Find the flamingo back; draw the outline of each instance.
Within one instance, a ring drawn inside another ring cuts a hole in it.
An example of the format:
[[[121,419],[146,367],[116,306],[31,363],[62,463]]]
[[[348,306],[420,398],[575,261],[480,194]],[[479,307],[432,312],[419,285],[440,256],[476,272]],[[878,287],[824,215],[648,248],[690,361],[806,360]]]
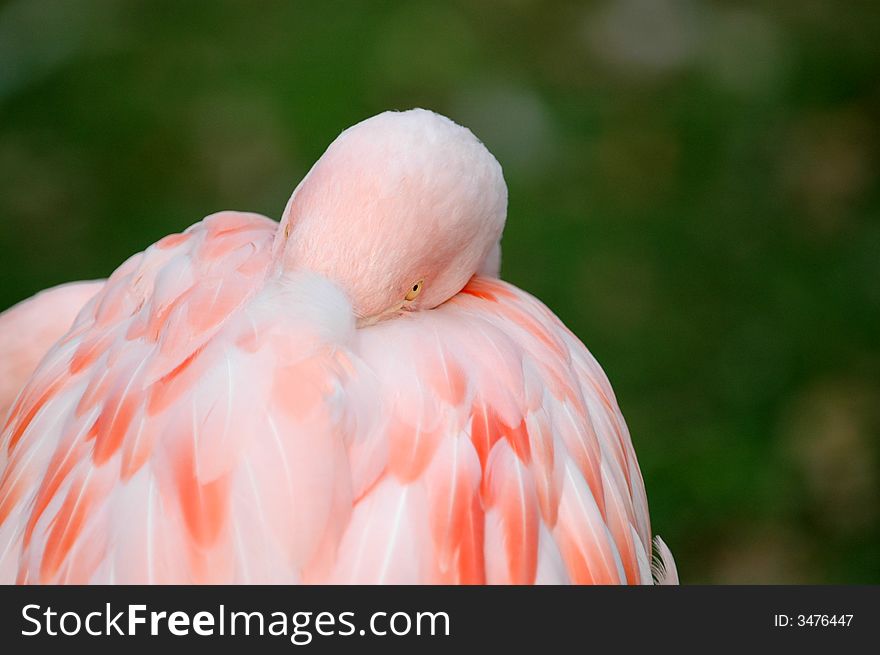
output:
[[[0,582],[46,583],[333,582],[392,583],[650,583],[651,540],[644,486],[625,423],[605,374],[580,341],[539,301],[501,280],[477,276],[453,299],[431,311],[414,312],[358,330],[349,300],[328,280],[306,273],[280,273],[272,267],[271,245],[278,224],[258,215],[224,212],[162,240],[120,266],[41,362],[13,407],[0,438]]]

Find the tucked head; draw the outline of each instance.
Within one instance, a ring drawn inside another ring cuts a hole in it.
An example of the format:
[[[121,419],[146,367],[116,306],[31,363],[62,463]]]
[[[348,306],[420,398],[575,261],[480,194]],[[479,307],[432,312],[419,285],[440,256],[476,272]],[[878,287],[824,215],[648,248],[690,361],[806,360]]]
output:
[[[345,130],[330,146],[293,193],[284,213],[274,249],[285,270],[310,270],[330,278],[348,294],[362,325],[412,310],[433,308],[457,294],[475,272],[497,266],[498,246],[506,215],[507,191],[499,163],[470,131],[428,110],[416,109],[403,112],[385,112]]]

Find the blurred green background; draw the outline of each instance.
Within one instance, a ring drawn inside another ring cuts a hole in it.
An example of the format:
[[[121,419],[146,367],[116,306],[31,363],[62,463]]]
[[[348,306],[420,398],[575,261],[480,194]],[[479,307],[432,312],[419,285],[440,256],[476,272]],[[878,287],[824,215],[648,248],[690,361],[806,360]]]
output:
[[[296,183],[341,129],[388,108],[430,107],[472,128],[502,163],[511,192],[504,246],[503,277],[540,297],[580,336],[607,370],[630,426],[648,489],[654,527],[672,546],[684,582],[880,582],[880,200],[877,175],[880,104],[880,3],[827,1],[701,2],[694,0],[610,0],[598,2],[481,1],[438,3],[16,1],[0,4],[0,309],[64,280],[105,277],[130,254],[218,209],[247,209],[278,217]]]

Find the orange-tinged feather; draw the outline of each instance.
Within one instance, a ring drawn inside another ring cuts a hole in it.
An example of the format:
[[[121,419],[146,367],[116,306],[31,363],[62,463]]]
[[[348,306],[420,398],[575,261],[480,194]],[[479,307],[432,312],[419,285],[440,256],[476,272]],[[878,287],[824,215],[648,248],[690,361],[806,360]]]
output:
[[[96,466],[101,466],[117,452],[122,445],[125,436],[142,401],[141,394],[129,391],[113,402],[107,405],[98,417],[96,424],[97,433],[92,457]]]
[[[228,519],[230,496],[230,484],[228,476],[222,476],[210,482],[202,482],[198,479],[194,464],[191,446],[184,446],[174,459],[175,479],[179,503],[186,526],[195,543],[202,547],[208,547],[216,542]]]
[[[55,452],[35,498],[34,506],[29,515],[26,525],[23,540],[25,545],[29,544],[36,525],[45,512],[47,508],[58,492],[62,484],[67,480],[73,469],[79,461],[82,453],[86,452],[84,443],[73,440],[70,444],[63,444]]]
[[[467,388],[467,379],[462,368],[454,358],[447,353],[443,358],[437,370],[437,374],[433,377],[434,387],[438,394],[438,396],[451,405],[456,406],[463,402]]]
[[[488,473],[484,478],[484,507],[496,509],[499,513],[507,564],[508,581],[512,584],[533,584],[537,568],[537,555],[539,514],[533,481],[506,442],[501,442],[493,449],[488,466]]]
[[[170,407],[181,399],[198,381],[198,376],[191,370],[193,365],[202,351],[198,349],[188,356],[177,366],[162,378],[151,385],[147,393],[147,411],[150,416],[156,416]]]
[[[389,442],[389,459],[388,468],[390,472],[404,482],[409,482],[419,477],[429,463],[439,443],[442,433],[436,429],[427,429],[413,427],[403,422],[397,417],[391,420],[387,433]]]
[[[474,407],[472,415],[471,432],[471,438],[480,460],[481,466],[485,467],[488,455],[495,443],[502,435],[501,424],[492,408],[479,402]]]
[[[0,483],[0,526],[4,523],[12,511],[21,499],[24,491],[29,480],[24,479],[20,476],[14,479],[11,475],[12,470],[7,468]]]
[[[165,250],[173,248],[184,243],[191,238],[191,234],[187,233],[176,233],[174,234],[170,234],[156,242],[155,247],[159,249]]]
[[[516,427],[503,425],[503,429],[507,440],[510,444],[515,454],[523,463],[528,464],[531,458],[529,439],[529,434],[526,425],[524,418]]]
[[[437,556],[438,582],[445,584],[478,584],[485,581],[483,554],[482,532],[484,519],[479,494],[481,471],[476,453],[464,436],[447,438],[424,477],[428,489],[432,534]]]
[[[497,302],[497,299],[490,291],[477,288],[471,285],[469,285],[462,289],[460,293],[473,296],[491,302]]]
[[[71,486],[60,509],[53,519],[46,542],[40,568],[40,578],[43,583],[47,583],[58,570],[82,530],[91,507],[95,500],[94,493],[86,481]]]
[[[153,422],[143,418],[138,425],[138,430],[124,443],[121,460],[120,477],[122,481],[126,482],[140,470],[147,462],[151,456],[156,438],[157,427]]]
[[[115,336],[111,330],[104,332],[100,332],[84,340],[73,356],[70,363],[69,369],[71,374],[75,375],[93,364],[107,349]]]
[[[319,406],[322,400],[331,390],[329,384],[325,361],[323,357],[319,355],[301,361],[295,364],[283,367],[276,372],[272,391],[273,403],[292,418],[302,418]]]
[[[20,439],[31,423],[38,412],[53,396],[62,386],[66,380],[62,377],[56,377],[39,395],[37,399],[29,405],[25,402],[22,407],[24,411],[24,415],[20,417],[16,426],[9,440],[7,452],[11,453]],[[26,411],[23,407],[27,407]]]

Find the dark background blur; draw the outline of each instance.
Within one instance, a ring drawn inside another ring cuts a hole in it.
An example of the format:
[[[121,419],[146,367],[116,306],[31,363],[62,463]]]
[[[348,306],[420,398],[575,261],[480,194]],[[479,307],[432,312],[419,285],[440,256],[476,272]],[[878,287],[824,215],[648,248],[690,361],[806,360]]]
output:
[[[672,545],[684,582],[880,582],[880,201],[877,176],[880,103],[880,3],[827,1],[701,2],[694,0],[618,0],[556,3],[521,0],[444,3],[270,3],[17,0],[0,4],[0,309],[61,281],[105,277],[130,254],[218,209],[247,209],[278,217],[297,181],[341,129],[388,108],[430,107],[471,128],[501,161],[511,192],[502,275],[545,301],[584,341],[607,370],[630,426],[648,489],[654,528]]]

